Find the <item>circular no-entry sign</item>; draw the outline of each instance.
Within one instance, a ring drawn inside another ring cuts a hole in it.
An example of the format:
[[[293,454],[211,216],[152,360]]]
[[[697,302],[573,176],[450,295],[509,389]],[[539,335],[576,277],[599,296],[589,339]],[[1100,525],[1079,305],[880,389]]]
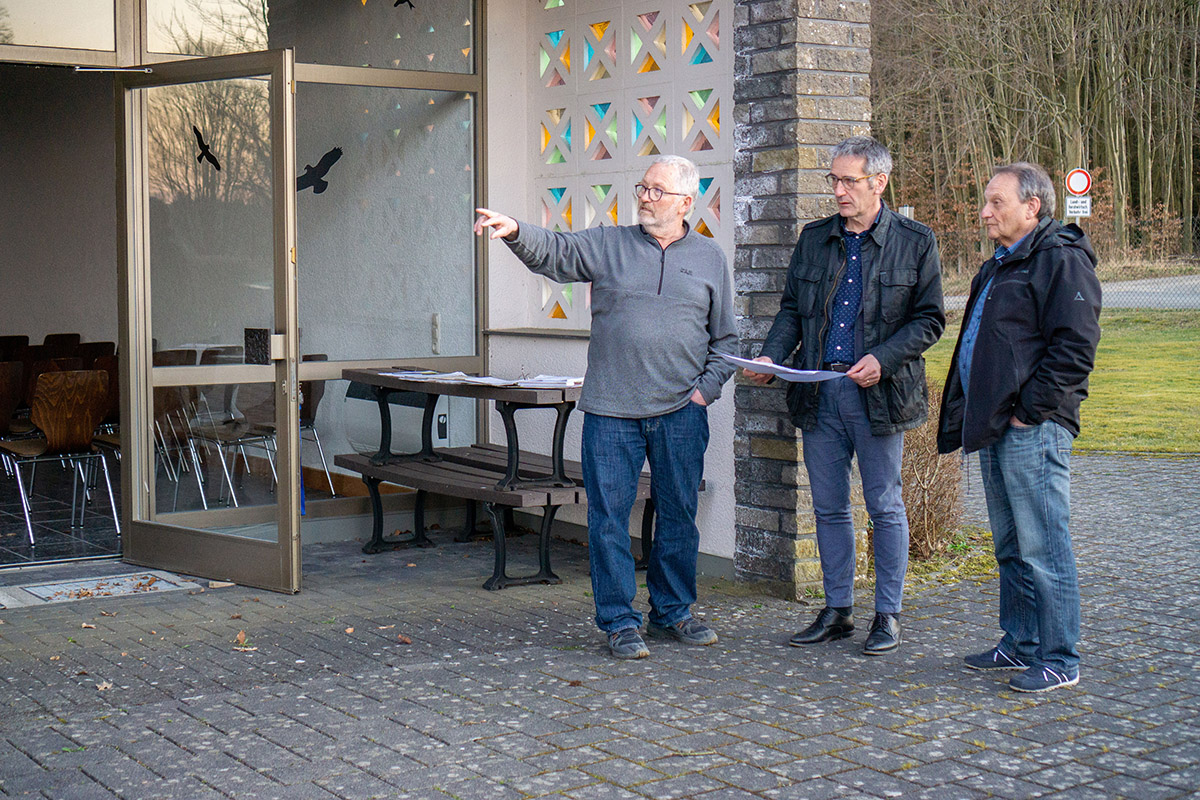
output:
[[[1066,189],[1072,194],[1078,196],[1086,195],[1090,190],[1092,182],[1092,178],[1090,174],[1087,170],[1080,168],[1076,168],[1067,173],[1065,180]]]

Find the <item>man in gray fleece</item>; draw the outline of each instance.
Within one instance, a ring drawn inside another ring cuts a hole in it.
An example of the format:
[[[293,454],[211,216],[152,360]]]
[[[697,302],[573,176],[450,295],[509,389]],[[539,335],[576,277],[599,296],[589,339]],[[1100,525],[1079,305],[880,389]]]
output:
[[[635,189],[639,226],[593,228],[571,233],[552,232],[481,207],[475,233],[491,228],[490,238],[502,238],[530,270],[559,282],[592,281],[592,325],[587,369],[579,407],[585,414],[582,445],[583,476],[588,498],[589,551],[597,624],[607,636],[609,649],[616,658],[643,658],[650,654],[639,632],[643,617],[632,605],[637,589],[628,527],[641,467],[649,459],[656,516],[656,529],[647,576],[650,604],[646,633],[700,646],[716,643],[716,633],[692,617],[699,538],[695,520],[708,436],[707,406],[717,399],[734,368],[717,353],[737,353],[731,279],[723,252],[715,242],[692,231],[686,221],[698,194],[698,171],[688,159],[666,155],[655,160]]]

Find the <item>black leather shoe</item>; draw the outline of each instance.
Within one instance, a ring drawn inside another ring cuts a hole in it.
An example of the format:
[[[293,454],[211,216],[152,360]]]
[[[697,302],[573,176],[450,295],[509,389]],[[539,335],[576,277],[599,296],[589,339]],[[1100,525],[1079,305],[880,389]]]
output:
[[[825,607],[818,615],[814,623],[804,630],[792,636],[788,643],[793,646],[801,646],[840,639],[851,635],[854,629],[853,614],[841,614],[835,608]]]
[[[876,613],[864,645],[863,651],[865,655],[881,655],[897,649],[901,639],[901,628],[898,614]]]

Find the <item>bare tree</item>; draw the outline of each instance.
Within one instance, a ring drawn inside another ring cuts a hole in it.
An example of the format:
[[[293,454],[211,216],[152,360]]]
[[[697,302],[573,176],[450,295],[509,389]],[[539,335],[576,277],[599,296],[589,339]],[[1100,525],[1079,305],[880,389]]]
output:
[[[1195,253],[1193,226],[1200,131],[1198,124],[1200,4],[1193,0],[1036,0],[1002,6],[980,0],[873,0],[873,127],[896,153],[898,166],[892,190],[938,227],[948,268],[973,270],[978,255],[986,246],[975,214],[992,165],[1018,159],[1036,160],[1058,176],[1076,165],[1090,167],[1097,176],[1096,198],[1102,209],[1089,225],[1099,243],[1113,251],[1132,246],[1164,253]]]

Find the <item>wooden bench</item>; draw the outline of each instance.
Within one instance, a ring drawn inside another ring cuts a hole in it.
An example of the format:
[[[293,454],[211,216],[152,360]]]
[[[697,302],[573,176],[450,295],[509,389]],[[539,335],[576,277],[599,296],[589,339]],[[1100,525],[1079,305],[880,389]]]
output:
[[[428,538],[424,521],[425,500],[428,493],[469,500],[467,528],[458,538],[462,541],[475,533],[475,502],[482,502],[492,522],[495,559],[493,575],[484,584],[484,589],[497,590],[509,586],[533,583],[561,583],[550,567],[549,548],[550,529],[559,506],[586,502],[586,493],[582,484],[582,470],[579,462],[564,461],[566,477],[575,482],[573,486],[547,485],[552,475],[552,459],[548,456],[521,450],[519,476],[523,485],[516,488],[497,488],[507,478],[508,452],[504,445],[484,444],[435,450],[436,461],[420,455],[392,458],[384,464],[367,455],[337,455],[334,463],[341,468],[361,474],[370,494],[374,519],[372,537],[362,550],[367,553],[410,547],[431,547],[435,544]],[[539,543],[539,571],[532,576],[513,577],[506,574],[506,528],[512,526],[512,510],[536,507],[543,511]],[[385,481],[417,490],[413,535],[406,539],[384,539],[383,534],[383,516],[379,485]],[[642,547],[637,566],[644,569],[651,549],[654,510],[648,473],[643,473],[638,482],[637,499],[647,503],[642,518]]]

